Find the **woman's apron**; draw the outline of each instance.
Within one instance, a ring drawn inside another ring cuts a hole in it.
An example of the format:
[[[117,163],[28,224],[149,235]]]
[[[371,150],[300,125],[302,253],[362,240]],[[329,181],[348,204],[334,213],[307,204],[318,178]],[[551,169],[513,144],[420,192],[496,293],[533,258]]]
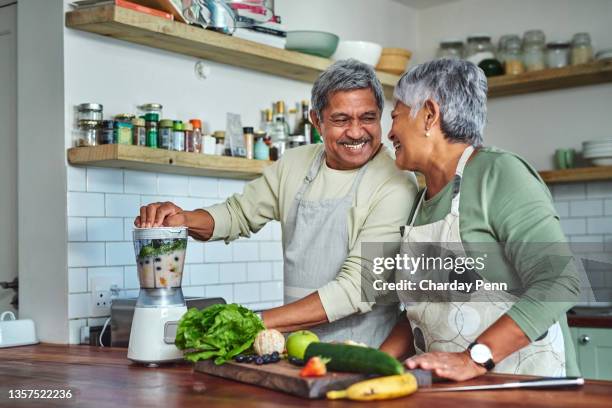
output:
[[[467,271],[462,274],[444,270],[433,271],[420,269],[413,274],[405,270],[396,270],[396,280],[416,281],[418,290],[398,291],[398,295],[405,307],[407,317],[411,324],[416,354],[428,352],[462,352],[483,332],[508,311],[518,298],[512,294],[502,291],[485,291],[481,289],[470,293],[449,292],[442,295],[437,291],[437,296],[418,289],[418,281],[425,279],[437,282],[448,282],[456,279],[466,281],[487,280],[474,271]],[[466,164],[474,149],[470,145],[463,153],[459,161],[453,183],[451,212],[442,220],[429,224],[413,226],[426,192],[422,193],[409,225],[404,228],[401,253],[411,257],[420,257],[423,253],[424,244],[431,243],[437,256],[466,257],[460,235],[460,194],[463,172]],[[497,364],[492,372],[549,376],[565,376],[565,354],[563,334],[559,323],[555,323],[547,332],[536,341],[512,354]]]
[[[295,198],[283,227],[284,269],[284,296],[285,304],[298,300],[314,292],[336,278],[349,253],[348,217],[356,191],[365,172],[368,164],[360,168],[354,179],[349,193],[345,197],[315,201],[308,201],[303,198],[323,165],[324,151],[322,149],[313,162]],[[340,342],[348,340],[364,343],[372,347],[378,347],[385,339],[397,321],[399,309],[396,304],[383,306],[374,305],[370,312],[363,314],[354,314],[331,323],[319,325],[311,329],[318,335],[321,341],[336,341]]]

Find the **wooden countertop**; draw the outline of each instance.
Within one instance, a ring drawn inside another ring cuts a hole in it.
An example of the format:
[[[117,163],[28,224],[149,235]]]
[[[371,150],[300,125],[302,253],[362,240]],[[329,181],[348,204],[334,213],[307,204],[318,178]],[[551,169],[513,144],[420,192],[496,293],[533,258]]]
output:
[[[330,407],[366,406],[405,407],[448,407],[469,406],[474,408],[495,406],[506,407],[588,407],[610,407],[612,400],[612,382],[598,381],[587,381],[583,388],[571,390],[531,390],[487,391],[456,393],[418,393],[408,397],[376,404],[364,404],[346,401],[305,400],[285,394],[193,372],[191,365],[182,364],[161,368],[147,368],[134,365],[126,359],[127,350],[118,348],[95,348],[87,346],[42,345],[0,349],[0,406],[23,407],[67,407],[71,406],[112,407],[192,407],[285,407],[289,406]],[[9,390],[56,389],[71,390],[74,396],[71,400],[51,399],[39,400],[31,399],[18,401],[9,399]],[[515,376],[489,375],[463,384],[499,383],[520,378]]]

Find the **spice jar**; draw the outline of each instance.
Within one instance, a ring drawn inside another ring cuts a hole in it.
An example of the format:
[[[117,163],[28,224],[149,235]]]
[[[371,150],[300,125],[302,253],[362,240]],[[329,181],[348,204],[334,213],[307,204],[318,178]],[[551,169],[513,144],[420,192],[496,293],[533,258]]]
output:
[[[157,148],[158,132],[158,125],[159,115],[155,113],[146,113],[145,116],[146,144],[148,147]]]
[[[474,34],[467,38],[466,57],[464,58],[478,66],[482,60],[489,59],[495,59],[494,47],[491,41],[491,36],[484,34]]]
[[[514,34],[505,34],[500,37],[498,42],[498,46],[496,55],[498,60],[503,64],[505,64],[507,48],[509,42],[518,41],[520,47],[521,42],[520,37]]]
[[[269,149],[268,145],[264,142],[265,132],[257,132],[255,133],[254,156],[255,160],[269,160]]]
[[[217,155],[217,143],[216,138],[211,135],[202,135],[201,154],[213,155]],[[220,149],[225,149],[224,144],[220,145]],[[223,155],[223,150],[220,150],[220,153],[218,155]]]
[[[525,71],[523,63],[523,57],[521,47],[521,39],[517,36],[512,36],[507,39],[505,44],[504,55],[504,66],[506,75],[517,75],[522,73]]]
[[[243,130],[244,142],[246,154],[245,157],[248,159],[253,159],[254,157],[254,131],[253,127],[244,127]]]
[[[157,147],[163,149],[171,149],[172,145],[172,140],[174,129],[174,122],[169,119],[164,119],[159,122]]]
[[[304,135],[293,135],[295,136],[290,136],[288,142],[288,148],[293,148],[301,146],[306,144],[306,140]]]
[[[135,118],[132,122],[133,127],[132,130],[133,135],[132,142],[134,145],[141,146],[146,146],[146,133],[145,122],[144,118]]]
[[[77,106],[77,123],[81,121],[97,121],[99,122],[103,120],[103,107],[101,104],[93,103],[84,103]]]
[[[593,57],[593,48],[592,48],[590,35],[587,33],[578,33],[573,36],[571,48],[571,65],[578,65],[588,63],[592,61]]]
[[[115,116],[114,132],[114,139],[116,143],[121,144],[132,145],[132,129],[133,127],[132,122],[134,118],[134,115],[128,114],[120,114]]]
[[[101,122],[101,129],[99,134],[98,143],[99,145],[110,144],[114,144],[114,121],[110,120],[105,120]]]
[[[523,42],[523,60],[526,71],[535,71],[545,69],[545,57],[544,53],[545,43],[545,34],[540,30],[531,30],[524,33]]]
[[[225,151],[225,131],[216,131],[212,134],[216,141],[215,148],[215,154],[220,156],[224,156],[226,152]]]
[[[201,120],[195,119],[190,119],[190,125],[192,129],[192,132],[186,131],[186,137],[187,151],[192,152],[198,152],[198,153],[202,152],[202,127]]]
[[[87,146],[96,146],[99,138],[100,128],[100,121],[83,120],[79,120],[78,124],[76,146],[80,147]]]
[[[460,59],[463,57],[464,49],[464,45],[462,40],[458,39],[445,39],[440,42],[439,47],[437,51],[436,57],[441,58]]]
[[[566,42],[552,42],[547,44],[547,54],[546,52],[547,66],[550,68],[561,68],[567,66],[569,63],[569,56],[570,44]]]
[[[172,150],[179,151],[185,151],[185,137],[184,126],[181,121],[174,121],[174,124],[172,136]]]
[[[162,111],[163,107],[161,104],[155,103],[148,103],[140,106],[139,108],[145,116],[148,114],[156,114],[158,118],[158,121],[162,116]]]
[[[184,134],[185,142],[185,147],[184,151],[189,152],[194,152],[193,126],[191,123],[183,123]]]

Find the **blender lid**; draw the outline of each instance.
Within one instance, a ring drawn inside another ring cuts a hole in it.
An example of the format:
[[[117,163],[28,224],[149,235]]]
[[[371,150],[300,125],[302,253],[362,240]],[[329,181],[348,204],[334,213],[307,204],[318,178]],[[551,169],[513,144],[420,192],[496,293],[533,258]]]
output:
[[[144,239],[167,239],[188,238],[188,228],[183,226],[179,227],[167,227],[145,228],[134,228],[133,232],[133,236],[135,240]]]

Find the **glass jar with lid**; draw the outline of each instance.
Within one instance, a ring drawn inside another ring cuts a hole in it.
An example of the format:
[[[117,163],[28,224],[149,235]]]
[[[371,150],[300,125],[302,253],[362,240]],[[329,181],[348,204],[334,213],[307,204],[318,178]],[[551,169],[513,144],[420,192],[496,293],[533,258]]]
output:
[[[103,105],[96,103],[84,103],[77,106],[77,123],[80,121],[103,121]]]
[[[464,44],[462,40],[458,39],[445,39],[440,42],[439,47],[437,51],[436,57],[439,58],[462,59],[464,52]]]
[[[78,120],[77,135],[75,145],[78,147],[92,146],[96,146],[100,137],[100,121],[86,120]]]
[[[524,33],[523,40],[523,60],[526,71],[537,71],[545,68],[545,34],[540,30],[529,30]]]
[[[172,140],[174,129],[174,124],[173,120],[167,119],[163,119],[159,121],[158,134],[157,147],[162,149],[166,149],[170,150],[172,147]]]
[[[145,118],[136,118],[132,120],[133,129],[132,127],[133,135],[133,139],[132,144],[139,146],[146,146],[146,137]]]
[[[495,59],[495,50],[489,35],[485,34],[473,34],[467,38],[467,44],[465,54],[465,59],[477,65],[479,65],[482,60],[489,59]]]
[[[498,60],[503,64],[505,63],[505,59],[507,47],[508,42],[513,41],[511,42],[518,41],[519,45],[521,44],[520,36],[513,34],[505,34],[500,37],[498,42],[498,46],[496,55]]]
[[[567,66],[569,63],[569,58],[570,44],[567,42],[551,42],[547,44],[547,51],[546,55],[547,65],[548,68],[561,68]]]
[[[162,118],[162,113],[163,107],[161,104],[157,103],[148,103],[141,105],[139,108],[141,111],[143,115],[152,114],[156,114],[158,118]]]
[[[578,65],[588,63],[593,60],[593,48],[592,48],[590,35],[587,33],[576,33],[573,37],[571,47],[571,55],[570,59],[572,65]]]
[[[119,114],[115,116],[115,121],[114,125],[115,131],[114,139],[116,143],[121,144],[125,144],[129,145],[132,144],[132,129],[133,127],[132,122],[136,115],[128,114]]]
[[[523,56],[521,48],[522,44],[520,38],[517,36],[513,36],[510,38],[508,38],[505,44],[504,55],[504,66],[506,75],[517,75],[522,73],[525,71],[523,63]]]
[[[114,136],[115,132],[114,131],[114,120],[105,120],[101,122],[101,128],[98,139],[97,141],[99,145],[110,144],[115,143]]]

